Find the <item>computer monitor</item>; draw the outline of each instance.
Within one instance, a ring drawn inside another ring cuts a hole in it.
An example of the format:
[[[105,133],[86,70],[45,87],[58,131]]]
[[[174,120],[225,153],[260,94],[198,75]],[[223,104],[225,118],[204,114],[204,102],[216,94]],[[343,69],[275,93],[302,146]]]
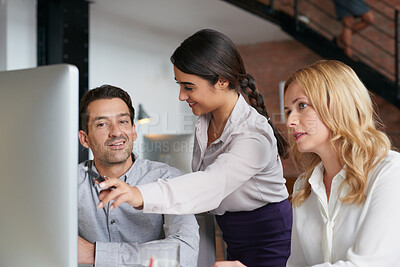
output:
[[[77,174],[78,152],[78,104],[79,100],[78,79],[78,69],[74,66],[62,64],[29,69],[0,72],[0,218],[0,266],[29,266],[52,267],[77,266]]]

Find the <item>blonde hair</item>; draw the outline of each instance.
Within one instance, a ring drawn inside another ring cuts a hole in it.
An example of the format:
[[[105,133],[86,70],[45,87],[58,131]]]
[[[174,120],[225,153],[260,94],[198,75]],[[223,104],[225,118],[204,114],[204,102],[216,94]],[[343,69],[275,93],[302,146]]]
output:
[[[346,177],[341,186],[346,182],[349,186],[348,194],[340,200],[348,204],[354,203],[358,205],[365,201],[365,192],[368,175],[387,154],[391,146],[389,139],[386,134],[376,128],[381,124],[374,110],[372,101],[368,91],[352,69],[348,66],[338,61],[332,60],[322,60],[298,70],[286,81],[284,88],[285,92],[291,83],[296,82],[301,88],[323,123],[330,129],[332,146],[339,159],[346,166]],[[314,153],[300,153],[292,135],[289,135],[290,152],[296,168],[304,173],[299,177],[304,180],[303,187],[292,197],[292,204],[299,206],[307,199],[311,192],[311,187],[308,181],[314,169],[321,161],[320,157]]]

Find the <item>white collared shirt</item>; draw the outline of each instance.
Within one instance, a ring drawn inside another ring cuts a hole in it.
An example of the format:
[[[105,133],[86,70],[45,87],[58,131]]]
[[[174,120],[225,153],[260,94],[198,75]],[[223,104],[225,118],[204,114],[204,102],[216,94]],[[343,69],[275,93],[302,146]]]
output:
[[[347,194],[348,185],[344,184],[338,196],[339,188],[346,175],[345,167],[334,177],[332,183],[330,197],[328,203],[323,180],[323,172],[324,168],[322,164],[317,166],[309,180],[311,187],[311,195],[298,207],[293,207],[292,251],[287,266],[342,266],[381,267],[400,266],[400,210],[399,206],[400,200],[400,154],[391,150],[388,155],[373,171],[369,176],[367,183],[366,196],[366,201],[360,205],[342,203],[339,199]],[[294,193],[300,189],[305,181],[298,179],[294,186]]]
[[[207,130],[211,118],[210,114],[200,116],[196,124],[196,130],[192,165],[193,173],[167,180],[160,180],[156,183],[138,186],[143,196],[144,202],[144,212],[181,214],[198,213],[209,211],[220,216],[227,211],[250,211],[272,202],[280,202],[288,197],[280,159],[278,155],[276,141],[271,127],[266,119],[246,103],[245,99],[240,95],[236,104],[226,124],[222,135],[207,148]]]

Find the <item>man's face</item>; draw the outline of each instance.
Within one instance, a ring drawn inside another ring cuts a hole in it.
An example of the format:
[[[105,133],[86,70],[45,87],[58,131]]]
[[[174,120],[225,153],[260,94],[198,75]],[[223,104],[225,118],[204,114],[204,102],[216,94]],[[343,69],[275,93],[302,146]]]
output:
[[[94,156],[95,162],[105,166],[109,166],[115,164],[123,164],[131,160],[130,154],[131,155],[133,148],[133,143],[137,137],[135,127],[131,122],[129,110],[124,101],[118,98],[114,98],[110,99],[102,99],[91,102],[88,106],[87,110],[89,115],[88,124],[88,133],[81,131],[79,133],[80,142],[84,146],[91,149]]]

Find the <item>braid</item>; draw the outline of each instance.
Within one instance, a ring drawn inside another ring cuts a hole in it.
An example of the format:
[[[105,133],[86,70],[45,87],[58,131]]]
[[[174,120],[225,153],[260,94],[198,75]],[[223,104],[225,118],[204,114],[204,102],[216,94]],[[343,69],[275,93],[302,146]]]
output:
[[[240,86],[241,90],[248,98],[249,104],[254,108],[262,115],[267,118],[268,122],[273,129],[274,135],[277,140],[278,151],[279,155],[283,158],[288,158],[288,144],[276,127],[274,126],[266,109],[263,98],[256,88],[255,81],[253,77],[249,74],[246,74],[245,78],[240,81]]]

